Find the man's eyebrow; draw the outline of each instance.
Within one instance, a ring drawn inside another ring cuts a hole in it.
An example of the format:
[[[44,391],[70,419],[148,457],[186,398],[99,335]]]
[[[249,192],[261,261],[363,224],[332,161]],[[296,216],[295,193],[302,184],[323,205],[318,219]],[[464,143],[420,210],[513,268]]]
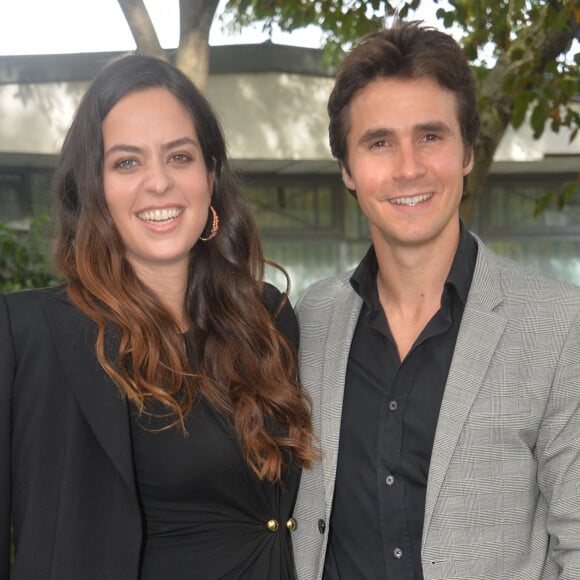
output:
[[[376,141],[382,140],[386,140],[394,135],[394,131],[390,129],[384,128],[373,128],[375,129],[370,129],[364,132],[359,141],[360,144],[365,144]]]
[[[364,145],[377,141],[390,139],[397,134],[395,130],[384,127],[380,127],[378,128],[373,128],[365,131],[358,141],[359,144]],[[420,123],[412,127],[414,133],[427,133],[450,134],[452,131],[448,124],[438,121]]]
[[[436,121],[431,122],[421,123],[414,127],[415,131],[423,133],[425,132],[442,133],[452,133],[451,129],[447,123]]]

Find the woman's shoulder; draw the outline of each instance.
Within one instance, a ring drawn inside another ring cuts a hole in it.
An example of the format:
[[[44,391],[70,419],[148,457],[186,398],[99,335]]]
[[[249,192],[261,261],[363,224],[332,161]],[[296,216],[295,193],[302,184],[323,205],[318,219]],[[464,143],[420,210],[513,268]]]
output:
[[[68,302],[65,286],[25,290],[0,294],[0,302],[2,322],[6,321],[15,333],[26,333],[34,329],[40,333],[41,328],[48,325],[50,304]]]
[[[57,287],[53,287],[30,289],[5,293],[2,296],[10,310],[27,310],[41,308],[50,300],[57,299],[68,301],[65,285]]]
[[[275,286],[269,283],[265,282],[263,287],[262,296],[263,303],[273,318],[278,329],[292,345],[297,346],[299,333],[297,319],[294,310],[288,297]]]
[[[264,305],[271,314],[275,314],[283,300],[285,295],[274,285],[268,282],[264,282],[262,290],[262,300]]]

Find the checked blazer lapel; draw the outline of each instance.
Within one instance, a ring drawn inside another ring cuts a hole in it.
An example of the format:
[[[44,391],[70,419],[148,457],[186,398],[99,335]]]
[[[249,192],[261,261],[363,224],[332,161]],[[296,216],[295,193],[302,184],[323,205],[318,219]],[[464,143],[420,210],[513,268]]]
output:
[[[361,307],[361,300],[350,287],[350,273],[336,282],[336,286],[330,289],[322,296],[313,301],[308,300],[296,302],[296,310],[300,325],[300,363],[302,379],[309,389],[315,411],[313,415],[313,428],[320,437],[323,454],[321,466],[323,475],[326,514],[329,516],[333,499],[338,452],[344,390],[347,364],[350,345]],[[301,493],[305,493],[303,485]]]
[[[96,325],[74,307],[64,292],[59,297],[50,301],[49,310],[52,330],[62,366],[70,382],[71,387],[91,429],[130,489],[134,489],[135,485],[132,464],[132,456],[129,418],[127,405],[118,388],[110,379],[99,365],[94,351],[97,333]],[[117,335],[108,337],[106,347],[107,353],[116,353],[119,339]]]
[[[351,289],[348,280],[346,291],[339,294],[333,303],[328,330],[327,341],[325,345],[324,365],[322,376],[322,392],[321,411],[322,419],[321,432],[326,444],[322,461],[325,486],[326,510],[329,515],[333,498],[337,464],[340,430],[347,363],[350,346],[361,308],[362,301]]]
[[[502,300],[499,269],[494,262],[494,258],[478,240],[479,246],[478,256],[470,291],[465,308],[444,394],[437,427],[428,478],[423,537],[423,548],[440,491],[467,417],[484,381],[489,366],[507,322],[506,318],[493,311]]]

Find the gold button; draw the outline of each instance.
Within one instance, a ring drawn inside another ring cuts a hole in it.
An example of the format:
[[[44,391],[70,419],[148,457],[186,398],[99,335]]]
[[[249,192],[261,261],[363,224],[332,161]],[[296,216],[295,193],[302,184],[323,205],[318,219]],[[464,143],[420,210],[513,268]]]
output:
[[[296,530],[297,524],[296,520],[293,518],[289,518],[286,523],[286,526],[289,531],[291,531],[291,532]]]
[[[278,529],[279,525],[278,521],[274,519],[270,519],[266,524],[268,531],[272,532],[276,532]]]

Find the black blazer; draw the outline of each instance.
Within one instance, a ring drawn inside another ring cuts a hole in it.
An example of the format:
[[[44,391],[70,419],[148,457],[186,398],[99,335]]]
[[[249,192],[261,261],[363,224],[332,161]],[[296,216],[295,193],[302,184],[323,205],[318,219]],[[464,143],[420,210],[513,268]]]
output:
[[[15,580],[129,580],[137,577],[142,530],[133,472],[128,409],[117,388],[99,366],[93,353],[97,327],[71,305],[61,288],[0,296],[0,503],[0,580],[8,579],[9,520],[11,512],[18,552],[11,578]]]
[[[117,387],[99,366],[94,353],[97,326],[71,305],[63,288],[30,291],[0,296],[0,580],[8,579],[9,522],[12,517],[18,551],[11,578],[17,580],[129,580],[137,578],[142,534],[142,525],[134,478],[128,408]],[[107,351],[116,354],[119,341],[113,336],[108,336]]]

